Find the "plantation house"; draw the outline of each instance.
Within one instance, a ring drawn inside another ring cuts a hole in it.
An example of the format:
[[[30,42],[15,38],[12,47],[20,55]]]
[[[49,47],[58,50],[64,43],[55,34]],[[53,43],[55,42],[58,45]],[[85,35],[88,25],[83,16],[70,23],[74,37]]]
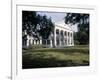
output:
[[[26,37],[27,38],[22,40],[23,45],[21,46],[26,47],[33,45],[45,45],[47,47],[61,47],[70,46],[74,46],[74,32],[71,28],[70,25],[64,24],[66,23],[59,22],[54,24],[56,25],[55,26],[53,32],[52,31],[48,39],[42,39],[41,35],[40,37],[39,35],[39,39],[33,36],[31,36],[27,35],[26,31],[25,33],[24,31],[24,37],[26,34]]]

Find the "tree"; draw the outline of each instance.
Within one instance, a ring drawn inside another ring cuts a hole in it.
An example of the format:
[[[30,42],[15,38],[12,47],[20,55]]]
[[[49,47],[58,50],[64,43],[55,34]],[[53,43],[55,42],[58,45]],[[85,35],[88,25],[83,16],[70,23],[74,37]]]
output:
[[[39,32],[43,39],[47,39],[53,30],[54,26],[54,25],[51,20],[51,18],[47,18],[47,16],[45,14],[42,18],[42,22],[41,20],[40,25],[41,28]]]
[[[36,13],[38,12],[32,11],[22,11],[22,32],[25,32],[26,30],[27,35],[33,36],[39,39],[40,36],[45,39],[47,39],[49,36],[52,30],[52,29],[54,26],[51,20],[51,18],[47,18],[47,16],[46,15],[42,16],[38,14]],[[24,36],[23,37],[24,39]]]
[[[25,31],[25,29],[28,35],[32,35],[32,31],[36,32],[34,31],[36,31],[36,26],[38,22],[36,12],[32,11],[22,11],[22,31]]]
[[[75,13],[67,13],[65,19],[65,23],[67,24],[71,24],[72,25],[77,24],[78,26],[78,32],[75,33],[75,39],[81,44],[89,44],[89,14]],[[76,36],[77,36],[77,37],[76,38]]]

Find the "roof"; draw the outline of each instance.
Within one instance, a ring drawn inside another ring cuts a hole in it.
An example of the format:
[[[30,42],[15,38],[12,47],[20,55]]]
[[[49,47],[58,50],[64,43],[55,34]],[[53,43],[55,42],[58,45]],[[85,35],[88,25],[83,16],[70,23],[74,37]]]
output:
[[[60,21],[61,22],[57,22],[56,21],[55,26],[66,29],[72,31],[74,30],[72,29],[70,24],[65,24],[64,22]]]

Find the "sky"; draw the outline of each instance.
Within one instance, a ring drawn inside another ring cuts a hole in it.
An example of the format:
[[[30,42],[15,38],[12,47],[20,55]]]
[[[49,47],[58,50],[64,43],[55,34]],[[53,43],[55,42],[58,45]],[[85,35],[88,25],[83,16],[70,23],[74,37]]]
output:
[[[61,13],[55,12],[37,12],[37,14],[39,14],[43,16],[44,15],[46,15],[49,19],[51,16],[52,21],[55,22],[62,21],[63,20],[64,22],[64,18],[66,15],[66,13],[63,13],[59,12]]]
[[[65,20],[66,13],[64,12],[48,12],[42,11],[38,11],[37,14],[39,14],[43,16],[44,15],[46,15],[48,19],[49,18],[51,17],[52,22],[56,23],[57,22],[61,22],[59,21],[64,22]],[[76,33],[77,29],[77,25],[74,25],[71,27]]]

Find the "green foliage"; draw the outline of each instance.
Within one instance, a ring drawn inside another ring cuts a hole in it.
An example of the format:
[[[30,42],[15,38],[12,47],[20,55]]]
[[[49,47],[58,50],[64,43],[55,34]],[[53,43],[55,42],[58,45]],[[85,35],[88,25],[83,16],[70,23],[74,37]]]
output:
[[[47,16],[46,15],[42,16],[38,14],[36,13],[38,12],[32,11],[22,11],[22,30],[24,33],[25,29],[28,35],[32,35],[37,38],[39,38],[39,36],[40,36],[45,39],[47,39],[52,31],[54,26],[51,20],[51,18],[47,18]],[[33,33],[34,31],[34,35]]]
[[[75,13],[67,13],[65,19],[65,23],[68,24],[73,24],[71,25],[77,24],[78,26],[78,32],[76,32],[74,36],[75,41],[76,45],[78,41],[79,44],[89,44],[89,14]]]
[[[89,44],[89,24],[82,24],[78,25],[79,29],[78,27],[79,30],[78,33],[77,31],[75,35],[77,36],[76,39],[79,43],[79,44],[83,44],[81,45],[85,44]]]
[[[40,28],[39,32],[43,39],[47,39],[52,31],[53,31],[54,25],[51,20],[51,18],[47,19],[47,16],[45,14],[42,18],[42,21],[40,22],[41,26],[40,24],[41,30]]]
[[[78,40],[74,40],[74,44],[77,45],[81,44],[80,43]]]
[[[36,12],[30,11],[22,11],[22,31],[26,30],[29,35],[33,34],[32,33],[32,29],[33,30],[35,31],[37,23],[38,23],[36,15]]]
[[[76,13],[67,13],[65,19],[65,23],[69,24],[67,23],[76,24],[76,23],[83,24],[81,23],[85,24],[88,23],[89,19],[89,14]]]

